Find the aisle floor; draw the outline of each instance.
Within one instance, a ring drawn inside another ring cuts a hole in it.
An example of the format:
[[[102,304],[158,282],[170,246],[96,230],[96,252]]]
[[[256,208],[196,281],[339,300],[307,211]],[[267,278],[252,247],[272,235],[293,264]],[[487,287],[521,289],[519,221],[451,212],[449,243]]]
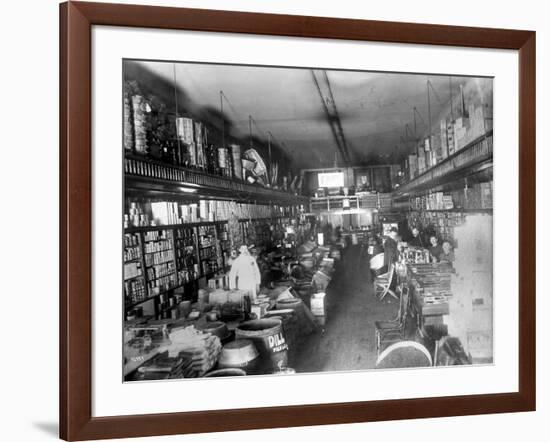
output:
[[[311,335],[302,343],[291,363],[296,372],[307,373],[323,371],[345,371],[371,369],[375,367],[376,360],[375,331],[374,321],[395,318],[398,306],[397,301],[381,302],[373,295],[373,286],[367,260],[361,257],[361,249],[357,246],[351,246],[345,253],[332,281],[327,290],[328,308],[327,320],[324,331]]]

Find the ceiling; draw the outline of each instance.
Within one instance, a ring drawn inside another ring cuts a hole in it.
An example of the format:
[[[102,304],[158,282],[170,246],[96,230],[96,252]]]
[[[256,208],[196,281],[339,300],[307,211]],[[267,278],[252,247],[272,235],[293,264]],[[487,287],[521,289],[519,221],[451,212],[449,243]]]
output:
[[[332,167],[337,158],[339,166],[343,165],[344,154],[340,153],[342,143],[346,143],[350,165],[362,165],[372,163],[394,163],[413,150],[415,118],[418,138],[428,130],[428,79],[432,86],[430,90],[430,110],[432,122],[439,121],[435,118],[449,107],[450,93],[458,94],[460,84],[467,84],[467,78],[431,75],[346,71],[324,71],[305,69],[187,63],[126,61],[125,71],[167,101],[169,106],[175,105],[174,78],[179,92],[178,106],[184,108],[197,118],[215,120],[209,123],[221,127],[220,110],[223,102],[226,134],[247,140],[249,135],[249,115],[252,115],[252,136],[265,140],[268,136],[288,154],[297,168]]]

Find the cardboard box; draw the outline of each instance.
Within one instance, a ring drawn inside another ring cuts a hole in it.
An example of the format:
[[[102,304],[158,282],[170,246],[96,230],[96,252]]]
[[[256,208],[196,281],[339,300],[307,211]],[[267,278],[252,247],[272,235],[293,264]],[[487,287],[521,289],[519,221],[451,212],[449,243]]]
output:
[[[269,303],[258,303],[256,304],[252,304],[251,307],[251,313],[257,315],[255,316],[259,319],[265,316],[267,310],[270,305]]]
[[[466,135],[467,130],[466,127],[457,127],[459,128],[455,128],[455,138],[456,140],[455,151],[462,149],[467,144]]]
[[[418,173],[421,174],[425,171],[426,167],[426,163],[425,158],[424,156],[419,156],[418,159]]]
[[[408,159],[409,165],[409,175],[411,180],[418,175],[418,168],[417,155],[413,154],[409,155]]]
[[[311,297],[310,302],[311,311],[314,316],[326,316],[326,306],[325,301],[326,293],[316,293]]]

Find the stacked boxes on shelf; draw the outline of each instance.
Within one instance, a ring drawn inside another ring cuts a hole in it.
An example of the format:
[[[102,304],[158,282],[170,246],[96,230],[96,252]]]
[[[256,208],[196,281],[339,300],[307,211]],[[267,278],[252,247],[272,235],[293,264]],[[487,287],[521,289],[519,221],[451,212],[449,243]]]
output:
[[[426,164],[426,160],[424,152],[420,151],[417,159],[418,163],[418,174],[420,175],[425,172],[427,168]]]
[[[141,227],[150,225],[149,217],[144,211],[144,209],[142,205],[136,202],[131,202],[129,206],[128,211],[124,216],[124,228],[133,227]]]
[[[190,118],[184,117],[176,118],[176,132],[180,146],[183,146],[184,155],[180,156],[178,163],[185,166],[198,168],[203,170],[206,169],[206,161],[207,155],[206,151],[207,141],[207,129],[202,123],[194,121]]]
[[[444,159],[443,154],[443,148],[441,134],[436,132],[431,137],[431,148],[430,152],[431,160],[430,162],[432,167],[439,163]]]
[[[492,115],[489,106],[482,101],[472,102],[465,108],[463,95],[461,98],[461,106],[460,115],[447,114],[442,116],[435,130],[425,136],[416,146],[416,155],[409,155],[408,162],[409,180],[413,179],[444,160],[449,156],[458,152],[476,140],[491,132],[493,125]]]
[[[128,151],[132,151],[134,147],[133,119],[132,106],[132,102],[131,97],[129,93],[124,93],[124,122],[123,124],[124,136],[123,140],[124,144],[124,148]]]
[[[407,163],[409,174],[409,179],[412,180],[417,176],[418,176],[418,166],[417,155],[408,155],[408,165]]]
[[[174,202],[151,202],[150,205],[152,217],[155,225],[169,225],[178,224],[179,217],[178,208],[178,204]]]
[[[444,160],[450,153],[449,146],[455,142],[452,140],[452,133],[451,135],[451,139],[449,139],[448,125],[448,121],[445,119],[440,121],[440,130],[441,150],[441,154],[440,161]]]
[[[438,210],[442,211],[455,209],[466,209],[471,210],[488,209],[492,209],[493,201],[493,181],[487,182],[475,183],[463,189],[455,190],[449,193],[438,192],[434,192],[424,196],[415,197],[410,200],[410,206],[412,210]]]
[[[426,168],[427,170],[436,164],[433,164],[433,157],[432,140],[432,136],[428,136],[424,141],[422,147],[422,152],[425,158],[425,162]]]
[[[457,118],[454,125],[455,135],[455,152],[460,150],[473,141],[492,129],[492,118],[489,117],[486,108],[481,105],[470,104],[468,107],[468,117]]]
[[[222,221],[228,221],[232,215],[240,219],[260,219],[284,216],[289,216],[295,209],[288,207],[270,205],[252,204],[202,199],[185,204],[173,201],[158,201],[146,202],[128,201],[128,211],[125,215],[125,228],[132,227],[164,226],[191,223]]]
[[[196,153],[196,166],[200,168],[204,169],[206,165],[205,145],[207,144],[207,131],[205,126],[200,122],[194,122],[195,131]]]
[[[132,102],[133,119],[134,133],[134,145],[136,153],[144,154],[147,152],[148,146],[147,139],[148,117],[147,109],[149,105],[144,97],[140,95],[134,95],[131,100]]]

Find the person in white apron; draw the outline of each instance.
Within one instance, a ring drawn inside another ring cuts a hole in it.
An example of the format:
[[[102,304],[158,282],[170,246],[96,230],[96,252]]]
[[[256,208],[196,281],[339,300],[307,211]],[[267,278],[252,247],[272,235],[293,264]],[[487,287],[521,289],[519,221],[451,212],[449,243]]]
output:
[[[259,291],[261,279],[261,276],[258,265],[255,258],[250,253],[247,246],[244,245],[239,248],[240,255],[233,261],[229,275],[229,281],[230,289],[236,289],[245,290],[250,292],[251,300],[255,300]]]

